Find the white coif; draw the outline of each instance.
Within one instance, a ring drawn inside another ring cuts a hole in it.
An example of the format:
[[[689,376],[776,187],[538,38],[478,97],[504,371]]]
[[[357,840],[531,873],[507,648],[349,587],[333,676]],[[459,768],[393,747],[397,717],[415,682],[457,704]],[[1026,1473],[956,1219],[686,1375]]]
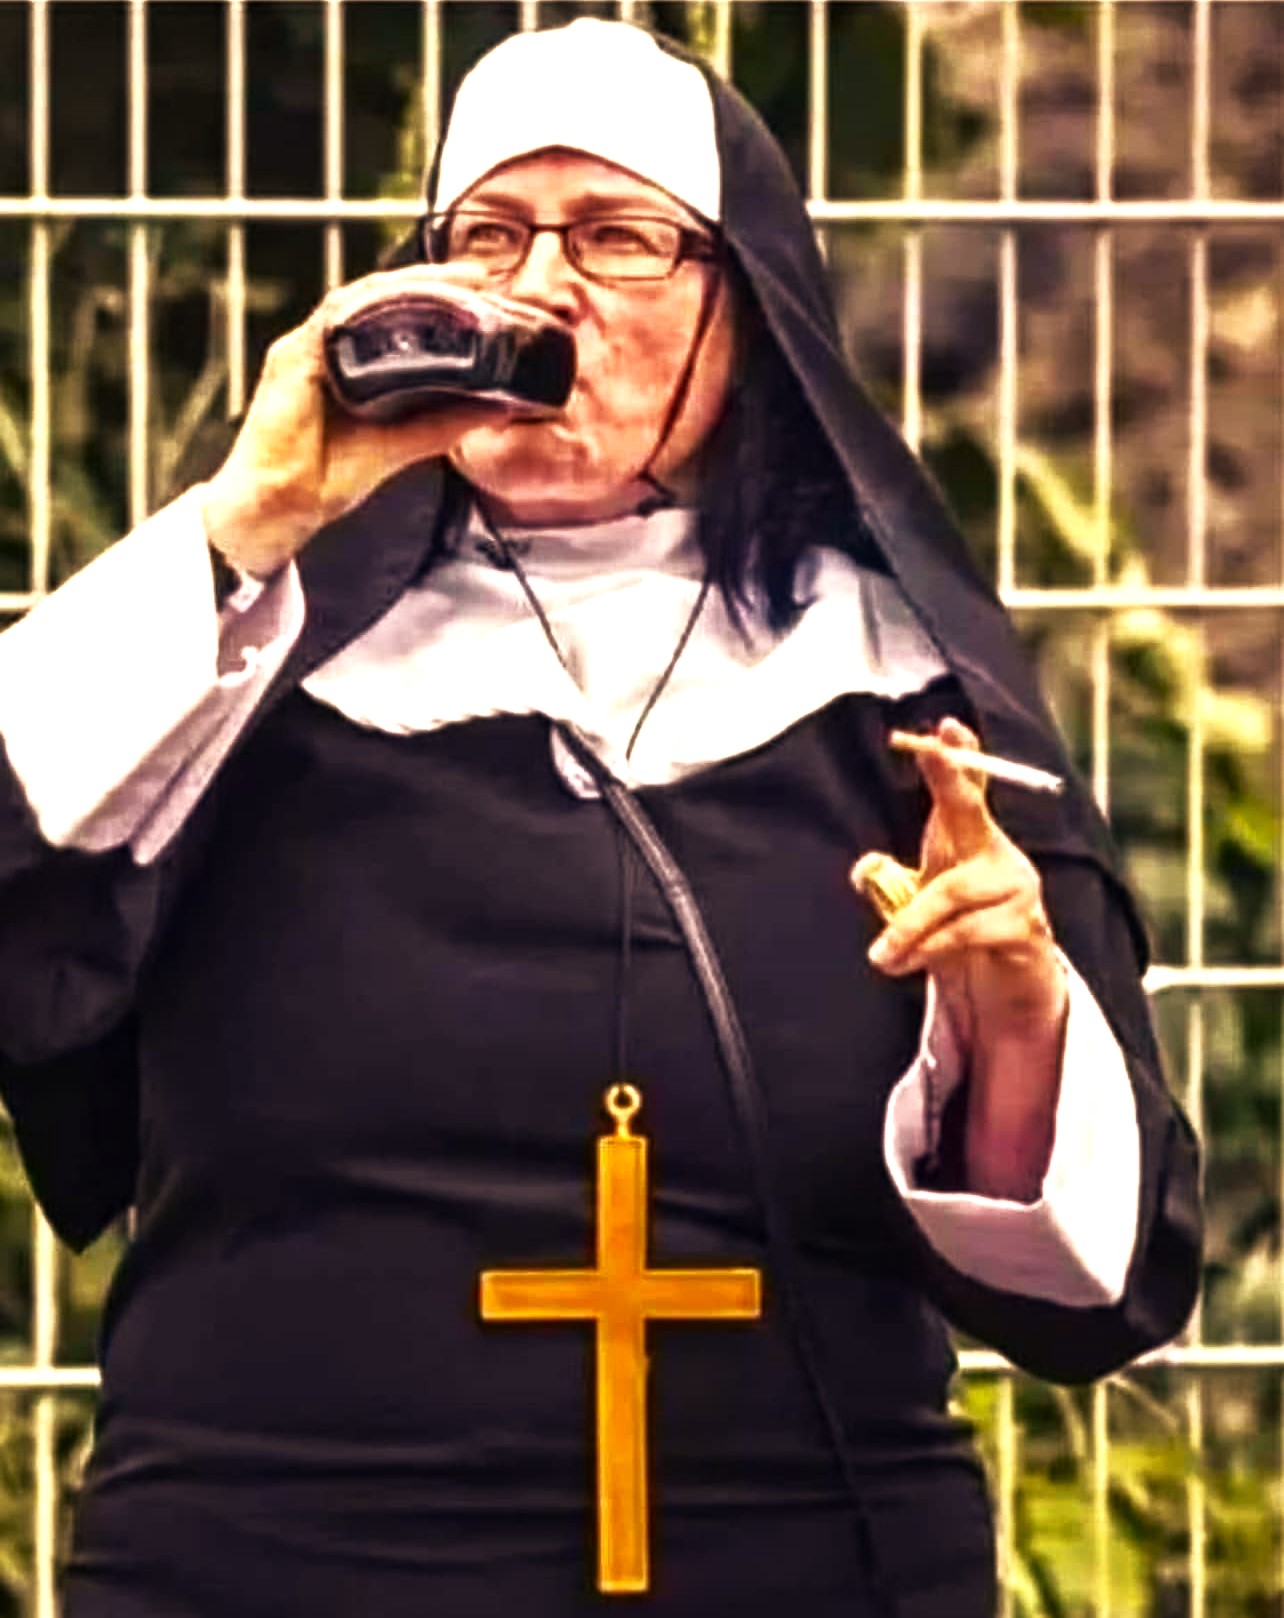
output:
[[[444,211],[487,174],[508,161],[548,148],[569,148],[605,160],[663,189],[711,222],[720,219],[720,173],[711,97],[701,70],[664,52],[650,34],[626,24],[583,18],[561,28],[514,35],[487,54],[465,78],[458,92],[442,152],[434,209]]]

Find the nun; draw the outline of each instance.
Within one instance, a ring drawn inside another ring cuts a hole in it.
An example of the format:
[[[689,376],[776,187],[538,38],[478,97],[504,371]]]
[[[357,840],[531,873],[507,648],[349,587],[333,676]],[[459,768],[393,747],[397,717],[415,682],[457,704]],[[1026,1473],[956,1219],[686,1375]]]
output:
[[[849,373],[808,216],[780,149],[738,93],[667,40],[627,24],[587,19],[505,40],[463,80],[429,178],[423,222],[383,270],[338,289],[273,348],[227,459],[0,637],[0,1080],[38,1202],[73,1248],[133,1209],[101,1332],[102,1399],[64,1578],[63,1618],[571,1618],[626,1608],[662,1618],[986,1618],[996,1606],[994,1543],[983,1468],[951,1400],[954,1326],[1039,1376],[1074,1382],[1105,1374],[1178,1332],[1196,1295],[1200,1237],[1196,1146],[1164,1083],[1141,988],[1145,940],[1099,814],[1067,760],[1016,636],[921,469]],[[327,337],[392,297],[461,293],[514,305],[570,340],[575,380],[564,406],[528,413],[484,397],[374,421],[337,405],[327,378]],[[896,861],[873,906],[852,884],[879,854]]]

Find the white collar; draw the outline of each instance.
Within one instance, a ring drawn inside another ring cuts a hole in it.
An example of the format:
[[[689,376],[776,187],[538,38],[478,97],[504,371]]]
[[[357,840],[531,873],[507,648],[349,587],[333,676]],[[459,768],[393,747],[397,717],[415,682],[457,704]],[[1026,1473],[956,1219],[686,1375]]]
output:
[[[532,582],[538,578],[558,583],[588,579],[606,580],[613,573],[661,572],[680,577],[702,577],[703,563],[696,535],[696,512],[689,507],[663,507],[648,513],[633,513],[608,521],[577,526],[518,527],[496,526]],[[474,506],[457,546],[456,555],[461,562],[504,567],[490,526]]]
[[[627,743],[693,612],[703,574],[692,513],[666,509],[579,528],[507,531],[525,547],[521,563],[566,661],[558,662],[513,570],[496,564],[494,544],[480,524],[469,524],[455,552],[399,598],[384,616],[303,682],[307,691],[364,727],[407,735],[492,715],[534,713],[575,725],[629,785],[666,784],[764,744],[843,693],[864,692],[893,699],[921,689],[947,668],[894,580],[861,568],[835,549],[816,547],[803,556],[795,586],[806,607],[790,630],[776,635],[758,620],[747,634],[732,621],[717,590],[709,592],[693,632],[628,759]],[[554,760],[571,790],[584,792],[584,783],[555,748]]]

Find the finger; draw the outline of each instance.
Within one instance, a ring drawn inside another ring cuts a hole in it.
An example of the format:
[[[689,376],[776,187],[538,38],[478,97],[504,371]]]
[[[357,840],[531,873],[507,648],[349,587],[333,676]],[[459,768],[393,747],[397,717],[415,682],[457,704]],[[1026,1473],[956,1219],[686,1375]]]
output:
[[[1013,894],[1000,901],[953,914],[888,963],[875,963],[891,975],[898,976],[924,971],[938,972],[959,966],[972,954],[1011,955],[1014,966],[1022,958],[1052,957],[1051,933],[1041,912],[1033,910],[1023,895]]]
[[[915,897],[901,908],[869,950],[875,964],[891,971],[913,956],[929,938],[956,919],[979,910],[1021,900],[1031,907],[1041,909],[1041,899],[1037,881],[1022,858],[980,856],[961,865],[953,866],[924,885]]]
[[[250,407],[251,412],[266,399],[270,399],[283,388],[294,388],[306,391],[322,386],[324,378],[324,360],[320,334],[310,317],[307,322],[276,337],[267,349],[258,383]]]
[[[940,744],[940,752],[919,752],[919,767],[946,835],[953,844],[956,856],[965,857],[981,852],[992,840],[998,830],[986,803],[984,779],[946,756],[944,748],[978,749],[978,740],[972,731],[957,720],[947,718],[940,722],[931,740]]]
[[[313,313],[323,332],[342,324],[363,309],[393,294],[419,292],[430,294],[451,287],[479,290],[488,284],[489,279],[475,264],[453,262],[441,264],[414,264],[374,272],[333,289]]]

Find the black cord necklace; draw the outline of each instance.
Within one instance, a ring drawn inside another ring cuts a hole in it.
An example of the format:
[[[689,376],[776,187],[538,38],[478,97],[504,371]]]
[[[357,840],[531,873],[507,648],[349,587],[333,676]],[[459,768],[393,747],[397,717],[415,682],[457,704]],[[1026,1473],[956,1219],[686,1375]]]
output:
[[[631,844],[618,825],[613,821],[617,850],[620,914],[620,950],[617,980],[612,1058],[616,1075],[625,1078],[628,1067],[629,1023],[629,989],[634,923],[633,912],[636,860]],[[493,557],[514,574],[555,656],[572,681],[582,690],[547,615],[518,556],[518,546],[502,533],[478,502],[477,512],[490,540]],[[630,760],[642,729],[668,685],[699,621],[710,591],[712,577],[706,568],[699,592],[668,661],[646,699],[631,732],[624,754],[626,763]]]
[[[783,1311],[820,1420],[833,1451],[853,1513],[859,1550],[875,1606],[892,1618],[899,1607],[885,1579],[852,1450],[822,1368],[805,1289],[797,1272],[796,1247],[785,1206],[774,1184],[765,1103],[750,1051],[715,951],[687,881],[631,794],[571,726],[558,725],[568,738],[571,751],[595,779],[614,816],[619,861],[621,938],[614,1041],[615,1070],[621,1079],[627,1078],[628,995],[635,872],[647,868],[673,912],[684,937],[712,1018],[736,1113],[744,1133],[773,1269],[782,1297]],[[550,646],[570,678],[579,685],[512,545],[478,506],[481,519],[504,562],[516,576]],[[629,758],[643,725],[672,676],[704,606],[712,582],[707,568],[700,592],[671,657],[650,694],[635,725],[624,757]]]
[[[544,609],[533,588],[518,555],[517,546],[499,530],[479,502],[478,515],[506,568],[514,574],[555,656],[572,681],[581,689]],[[672,677],[700,618],[711,588],[711,575],[706,567],[699,592],[669,660],[651,690],[634,725],[624,752],[625,761],[630,760],[642,729]]]

